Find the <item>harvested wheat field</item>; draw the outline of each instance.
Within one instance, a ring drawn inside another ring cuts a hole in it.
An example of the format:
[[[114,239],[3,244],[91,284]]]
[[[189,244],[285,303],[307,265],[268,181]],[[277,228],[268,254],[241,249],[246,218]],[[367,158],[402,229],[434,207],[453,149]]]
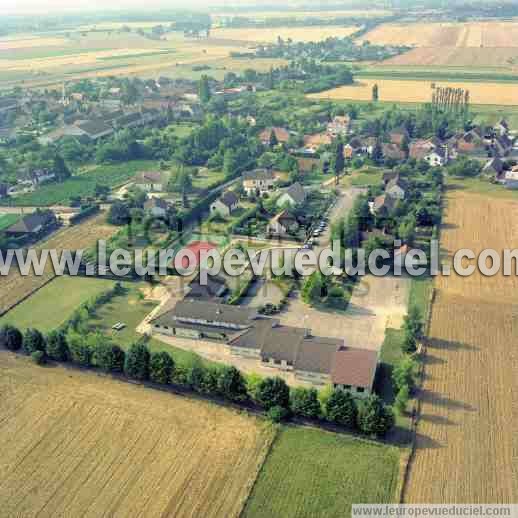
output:
[[[350,35],[359,30],[358,27],[322,26],[312,26],[308,27],[285,27],[263,28],[229,28],[215,29],[211,31],[211,39],[243,41],[262,43],[271,43],[277,41],[278,36],[285,40],[290,38],[296,42],[308,42],[312,41],[315,42],[324,40],[330,37],[338,37],[342,38]]]
[[[343,86],[322,92],[308,95],[311,99],[353,100],[368,101],[372,100],[372,86],[377,83],[379,89],[379,100],[387,102],[412,102],[416,103],[431,102],[432,94],[431,81],[407,80],[377,79],[360,79],[360,82],[350,86]],[[471,104],[490,105],[504,105],[511,106],[518,105],[518,90],[514,84],[510,84],[482,82],[444,82],[439,85],[469,90]]]
[[[107,239],[117,232],[117,227],[106,224],[106,214],[101,214],[93,218],[88,219],[75,226],[63,228],[54,234],[47,240],[36,247],[36,250],[46,249],[71,250],[86,249],[94,245],[99,239]],[[23,276],[13,267],[8,276],[1,278],[0,291],[0,316],[56,276],[49,261],[46,269],[42,276],[31,275]]]
[[[518,21],[486,21],[482,22],[475,22],[457,23],[453,22],[443,23],[433,23],[427,22],[403,24],[382,24],[363,36],[360,41],[368,41],[374,44],[404,45],[422,47],[512,47],[518,47]]]
[[[382,63],[383,66],[425,66],[470,67],[511,67],[518,64],[518,48],[509,47],[505,48],[491,48],[455,47],[418,47],[410,51],[387,60]]]
[[[405,495],[405,502],[436,503],[463,502],[512,503],[518,501],[518,351],[518,277],[486,277],[476,272],[472,277],[449,276],[436,278],[437,295],[433,308],[426,364],[426,375],[422,396],[422,415],[418,428],[416,455],[410,467],[410,476]],[[518,205],[512,200],[454,191],[448,195],[445,224],[441,238],[441,245],[450,255],[458,249],[467,248],[477,253],[486,248],[501,250],[505,248],[518,248]]]
[[[43,368],[33,365],[29,360],[0,352],[0,432],[2,439],[2,461],[0,465],[0,499],[2,516],[83,517],[233,517],[239,514],[271,441],[271,431],[255,419],[209,404],[78,371],[67,370],[61,367]]]

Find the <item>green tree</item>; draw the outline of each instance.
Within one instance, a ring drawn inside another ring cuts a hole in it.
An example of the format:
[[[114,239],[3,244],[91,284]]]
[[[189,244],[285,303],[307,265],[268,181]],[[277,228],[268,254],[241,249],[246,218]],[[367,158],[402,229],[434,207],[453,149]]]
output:
[[[31,357],[34,362],[38,365],[44,365],[46,362],[47,357],[44,351],[36,350],[31,353]]]
[[[93,352],[90,346],[82,335],[71,331],[67,337],[72,362],[73,362],[84,367],[90,367],[92,363]]]
[[[400,360],[393,369],[392,378],[395,387],[398,392],[406,387],[411,391],[415,386],[415,382],[417,367],[416,362],[411,358],[407,356]]]
[[[227,399],[231,401],[244,401],[248,398],[246,382],[240,371],[233,366],[225,367],[219,372],[217,383],[219,393]]]
[[[23,336],[21,332],[15,327],[10,325],[4,325],[0,330],[0,346],[12,351],[18,351],[22,347],[23,341]]]
[[[65,334],[61,331],[52,331],[47,335],[46,344],[46,351],[48,356],[52,359],[56,361],[66,361],[70,358],[70,353],[68,345]]]
[[[71,173],[64,160],[62,156],[58,154],[54,157],[53,164],[53,170],[56,176],[56,178],[59,182],[63,182],[65,180],[71,177]]]
[[[41,332],[36,329],[30,328],[25,332],[23,340],[23,346],[26,353],[30,355],[36,351],[40,351],[45,352],[46,348],[45,338]]]
[[[108,222],[113,225],[117,225],[120,226],[128,224],[131,222],[131,218],[130,207],[125,203],[121,201],[115,201],[111,206],[108,215]]]
[[[383,150],[382,145],[379,139],[377,139],[372,151],[371,157],[373,161],[377,164],[381,164],[383,161]]]
[[[198,358],[193,363],[188,372],[188,378],[187,376],[188,385],[194,390],[198,392],[202,392],[204,388],[206,369]]]
[[[379,88],[378,84],[374,84],[372,88],[372,100],[373,102],[377,102],[379,99]]]
[[[403,386],[399,392],[398,392],[394,402],[394,406],[399,414],[404,414],[406,411],[409,399],[410,398],[409,389],[407,386]]]
[[[124,371],[127,376],[137,380],[144,381],[149,378],[149,369],[150,353],[145,343],[141,342],[133,343],[126,354],[124,366]]]
[[[394,425],[395,420],[393,412],[391,408],[384,405],[379,396],[372,394],[359,403],[357,420],[358,428],[367,435],[373,435],[381,437],[385,435]]]
[[[201,102],[205,104],[209,102],[211,97],[211,94],[209,80],[208,76],[204,75],[203,75],[200,80],[199,85],[199,97]]]
[[[105,372],[123,372],[125,353],[118,345],[112,343],[108,340],[104,339],[99,341],[96,345],[94,352],[94,360],[96,365]]]
[[[309,418],[315,419],[319,417],[321,413],[321,407],[317,390],[313,388],[308,389],[301,387],[294,388],[291,393],[291,410],[297,415]]]
[[[290,398],[289,388],[286,383],[282,378],[276,377],[274,378],[266,378],[260,382],[256,389],[255,398],[259,405],[268,410],[273,407],[278,406],[287,409],[289,408]]]
[[[336,389],[329,398],[326,403],[325,410],[326,416],[328,420],[337,424],[351,428],[356,427],[357,407],[350,393],[341,389]]]
[[[403,351],[408,353],[415,352],[417,345],[417,341],[421,336],[423,327],[422,316],[418,306],[412,305],[409,309],[408,314],[405,316],[403,325],[404,335]]]
[[[149,373],[150,379],[156,383],[165,384],[171,384],[174,372],[175,364],[173,358],[165,351],[154,353],[152,353],[149,364]]]
[[[279,144],[276,133],[273,128],[270,133],[269,141],[269,145],[271,148],[275,147]]]

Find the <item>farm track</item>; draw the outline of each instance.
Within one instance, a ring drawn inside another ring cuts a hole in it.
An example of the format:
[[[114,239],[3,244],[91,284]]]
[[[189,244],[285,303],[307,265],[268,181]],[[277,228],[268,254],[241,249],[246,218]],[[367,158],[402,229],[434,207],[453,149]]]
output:
[[[4,445],[0,473],[1,516],[62,516],[221,517],[238,516],[271,442],[273,431],[251,417],[209,404],[79,371],[70,371],[60,367],[43,369],[34,365],[27,359],[3,352],[0,357],[0,431]]]
[[[417,451],[410,469],[409,483],[404,496],[405,502],[436,503],[463,502],[494,503],[512,503],[518,501],[518,380],[516,374],[518,367],[518,277],[485,277],[477,272],[470,277],[449,276],[436,278],[437,296],[434,305],[427,347],[426,374],[422,395],[422,410],[417,432]],[[486,248],[501,250],[505,248],[518,248],[518,207],[514,201],[454,191],[448,195],[444,229],[441,238],[441,245],[450,258],[455,249],[468,248],[478,252]]]
[[[63,228],[58,231],[36,247],[36,250],[49,249],[57,249],[58,251],[66,249],[75,250],[88,248],[95,244],[97,240],[110,238],[117,231],[116,227],[106,224],[105,219],[105,214],[100,214],[95,217],[86,220],[75,226]],[[1,278],[0,291],[0,316],[52,280],[55,274],[49,262],[42,276],[31,275],[23,277],[16,268],[12,268],[8,276]]]

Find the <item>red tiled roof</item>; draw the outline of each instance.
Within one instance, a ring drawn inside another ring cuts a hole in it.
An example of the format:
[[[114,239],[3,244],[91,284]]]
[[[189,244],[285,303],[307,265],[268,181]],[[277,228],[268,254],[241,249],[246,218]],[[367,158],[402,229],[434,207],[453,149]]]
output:
[[[335,354],[335,356],[331,371],[331,379],[334,384],[371,388],[373,383],[378,361],[378,355],[376,351],[346,347],[342,345]]]

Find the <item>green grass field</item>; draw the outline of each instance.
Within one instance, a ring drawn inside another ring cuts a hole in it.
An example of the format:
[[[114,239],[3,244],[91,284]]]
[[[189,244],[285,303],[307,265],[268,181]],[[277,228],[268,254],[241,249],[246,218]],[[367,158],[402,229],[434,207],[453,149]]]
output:
[[[67,320],[78,306],[83,303],[113,286],[113,281],[89,278],[64,276],[56,278],[38,291],[29,298],[11,310],[0,319],[0,325],[11,324],[23,330],[30,327],[38,329],[43,332],[48,332],[56,328]]]
[[[342,518],[351,514],[351,503],[389,503],[394,502],[398,474],[399,450],[395,447],[376,444],[346,436],[305,428],[286,427],[281,430],[259,474],[242,516],[246,518],[319,518]]]
[[[10,204],[17,206],[50,206],[56,204],[66,203],[74,196],[85,197],[94,196],[96,184],[104,185],[113,188],[123,184],[129,180],[140,170],[152,169],[157,167],[157,163],[153,161],[144,161],[138,160],[135,161],[111,165],[98,165],[83,172],[75,175],[61,183],[55,183],[43,185],[34,192],[17,197],[10,200]]]
[[[17,222],[20,217],[19,215],[15,214],[1,214],[0,212],[0,232],[4,231],[12,225]]]

